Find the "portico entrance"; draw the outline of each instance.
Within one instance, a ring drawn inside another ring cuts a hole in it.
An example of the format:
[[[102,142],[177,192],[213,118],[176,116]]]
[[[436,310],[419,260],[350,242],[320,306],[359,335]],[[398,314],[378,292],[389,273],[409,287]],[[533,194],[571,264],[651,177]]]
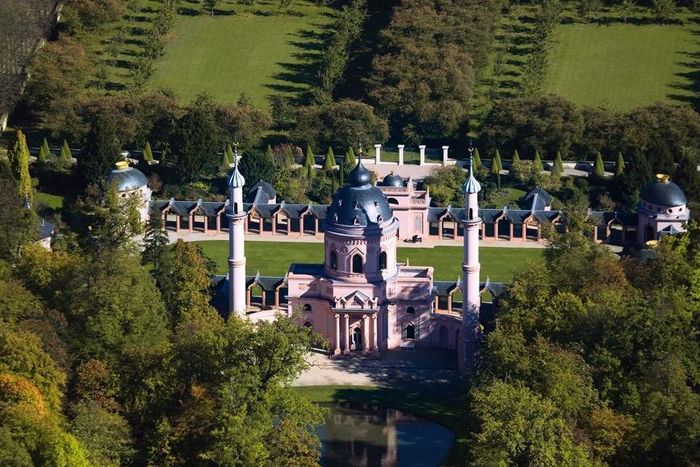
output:
[[[362,330],[358,327],[356,327],[353,332],[353,345],[352,350],[357,351],[362,351],[363,349],[363,345]]]

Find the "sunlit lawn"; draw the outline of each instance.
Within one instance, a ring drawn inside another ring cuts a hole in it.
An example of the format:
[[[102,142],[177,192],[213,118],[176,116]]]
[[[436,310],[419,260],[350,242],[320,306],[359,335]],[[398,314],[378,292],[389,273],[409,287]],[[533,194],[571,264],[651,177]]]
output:
[[[248,241],[245,245],[247,275],[254,275],[258,270],[261,275],[276,276],[283,276],[291,263],[321,263],[323,259],[323,243]],[[529,262],[542,262],[542,249],[532,248],[508,248],[488,247],[480,249],[481,269],[482,281],[488,277],[493,282],[509,282],[514,274],[524,269]],[[404,262],[408,260],[411,265],[434,266],[436,280],[456,280],[461,273],[462,247],[441,246],[433,248],[398,248],[398,260]],[[198,242],[205,254],[217,263],[217,273],[225,275],[227,267],[228,243],[222,240],[211,240]]]

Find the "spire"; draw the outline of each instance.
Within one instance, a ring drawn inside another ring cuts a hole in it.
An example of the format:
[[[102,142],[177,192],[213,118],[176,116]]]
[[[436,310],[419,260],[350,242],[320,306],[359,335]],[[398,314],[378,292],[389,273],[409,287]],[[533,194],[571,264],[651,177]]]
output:
[[[470,141],[470,145],[468,149],[470,155],[469,168],[469,176],[466,182],[463,184],[462,189],[463,193],[469,194],[472,193],[477,193],[481,190],[481,186],[474,176],[473,171],[473,153],[474,149]]]
[[[228,183],[229,188],[242,188],[245,184],[245,180],[238,168],[239,155],[238,154],[238,143],[234,143],[234,168],[229,178]]]

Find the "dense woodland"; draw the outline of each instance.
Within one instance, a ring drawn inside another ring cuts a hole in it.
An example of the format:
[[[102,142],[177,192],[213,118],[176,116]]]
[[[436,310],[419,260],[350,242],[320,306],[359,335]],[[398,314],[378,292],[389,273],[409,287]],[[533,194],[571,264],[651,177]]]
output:
[[[288,385],[304,366],[303,357],[314,336],[288,319],[254,326],[234,317],[226,321],[209,305],[211,266],[194,245],[181,242],[167,247],[163,231],[150,228],[148,246],[142,255],[131,242],[133,219],[116,196],[107,196],[107,202],[83,201],[81,215],[93,228],[57,239],[52,252],[32,243],[34,214],[25,208],[12,169],[3,163],[0,175],[0,246],[0,464],[20,466],[45,465],[67,466],[98,465],[315,465],[319,446],[311,427],[320,421],[318,409],[291,391]]]

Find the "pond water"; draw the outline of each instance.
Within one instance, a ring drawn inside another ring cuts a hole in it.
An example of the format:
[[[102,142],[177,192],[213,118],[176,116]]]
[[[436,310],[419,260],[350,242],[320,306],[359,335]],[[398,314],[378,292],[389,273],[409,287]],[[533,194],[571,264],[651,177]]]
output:
[[[321,465],[330,467],[345,466],[390,466],[431,467],[440,465],[453,443],[453,433],[443,426],[425,419],[392,409],[365,405],[330,404],[324,405],[328,410],[325,423],[317,428],[317,433],[322,442]]]

